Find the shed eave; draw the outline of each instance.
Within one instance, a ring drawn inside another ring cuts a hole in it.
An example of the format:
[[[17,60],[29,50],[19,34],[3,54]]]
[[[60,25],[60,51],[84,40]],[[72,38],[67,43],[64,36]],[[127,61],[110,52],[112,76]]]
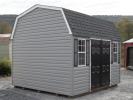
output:
[[[125,43],[133,43],[133,38],[131,39],[130,39],[126,41],[122,42]]]

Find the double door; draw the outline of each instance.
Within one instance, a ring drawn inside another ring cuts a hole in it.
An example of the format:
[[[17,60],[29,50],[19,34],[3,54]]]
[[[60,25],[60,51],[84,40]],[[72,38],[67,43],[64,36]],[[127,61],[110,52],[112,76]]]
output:
[[[109,86],[110,82],[110,41],[96,40],[91,40],[91,88],[94,89],[102,87]]]

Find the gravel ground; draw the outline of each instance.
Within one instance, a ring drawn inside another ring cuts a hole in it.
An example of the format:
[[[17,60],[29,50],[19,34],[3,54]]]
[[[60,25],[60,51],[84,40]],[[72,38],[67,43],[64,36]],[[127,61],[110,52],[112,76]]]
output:
[[[99,91],[91,94],[86,94],[86,95],[73,98],[62,96],[58,96],[54,94],[46,93],[38,93],[33,91],[27,90],[25,90],[14,88],[11,86],[11,78],[0,78],[0,100],[133,100],[133,71],[126,70],[122,69],[121,72],[121,83],[116,87],[111,88],[104,90]]]
[[[0,90],[4,90],[8,88],[11,88],[12,87],[11,82],[11,77],[3,77],[1,78],[0,76]]]

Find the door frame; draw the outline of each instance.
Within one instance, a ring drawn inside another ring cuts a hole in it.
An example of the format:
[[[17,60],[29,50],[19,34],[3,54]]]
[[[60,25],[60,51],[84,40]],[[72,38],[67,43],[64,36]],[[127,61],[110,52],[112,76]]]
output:
[[[111,53],[112,55],[111,50],[112,52],[111,44],[111,40],[107,39],[97,38],[89,38],[90,42],[90,92],[92,92],[91,83],[91,64],[92,66],[91,61],[91,40],[96,40],[109,41],[110,43],[110,87],[111,85],[111,57],[112,57]]]

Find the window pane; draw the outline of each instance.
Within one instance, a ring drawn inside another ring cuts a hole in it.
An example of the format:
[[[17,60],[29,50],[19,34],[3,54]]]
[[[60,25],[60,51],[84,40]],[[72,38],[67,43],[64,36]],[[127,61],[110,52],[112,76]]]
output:
[[[85,50],[85,46],[82,46],[82,52],[86,51]]]
[[[115,49],[115,52],[117,52],[117,46]]]
[[[113,48],[113,52],[115,52],[115,48]]]
[[[82,50],[82,48],[79,44],[78,49],[78,51],[81,52]]]
[[[85,54],[84,57],[82,59],[82,65],[85,65]]]
[[[117,62],[117,53],[114,53],[114,62]]]
[[[85,40],[82,40],[82,45],[85,45]]]
[[[79,41],[78,44],[78,51],[80,52],[84,52],[85,50],[85,40],[77,40]]]
[[[79,53],[79,65],[85,65],[85,53]]]
[[[118,55],[118,53],[117,49],[118,51],[117,43],[113,43],[113,62],[117,62],[118,57],[117,53]]]
[[[80,39],[79,41],[78,39],[78,43],[80,46],[82,41]]]

